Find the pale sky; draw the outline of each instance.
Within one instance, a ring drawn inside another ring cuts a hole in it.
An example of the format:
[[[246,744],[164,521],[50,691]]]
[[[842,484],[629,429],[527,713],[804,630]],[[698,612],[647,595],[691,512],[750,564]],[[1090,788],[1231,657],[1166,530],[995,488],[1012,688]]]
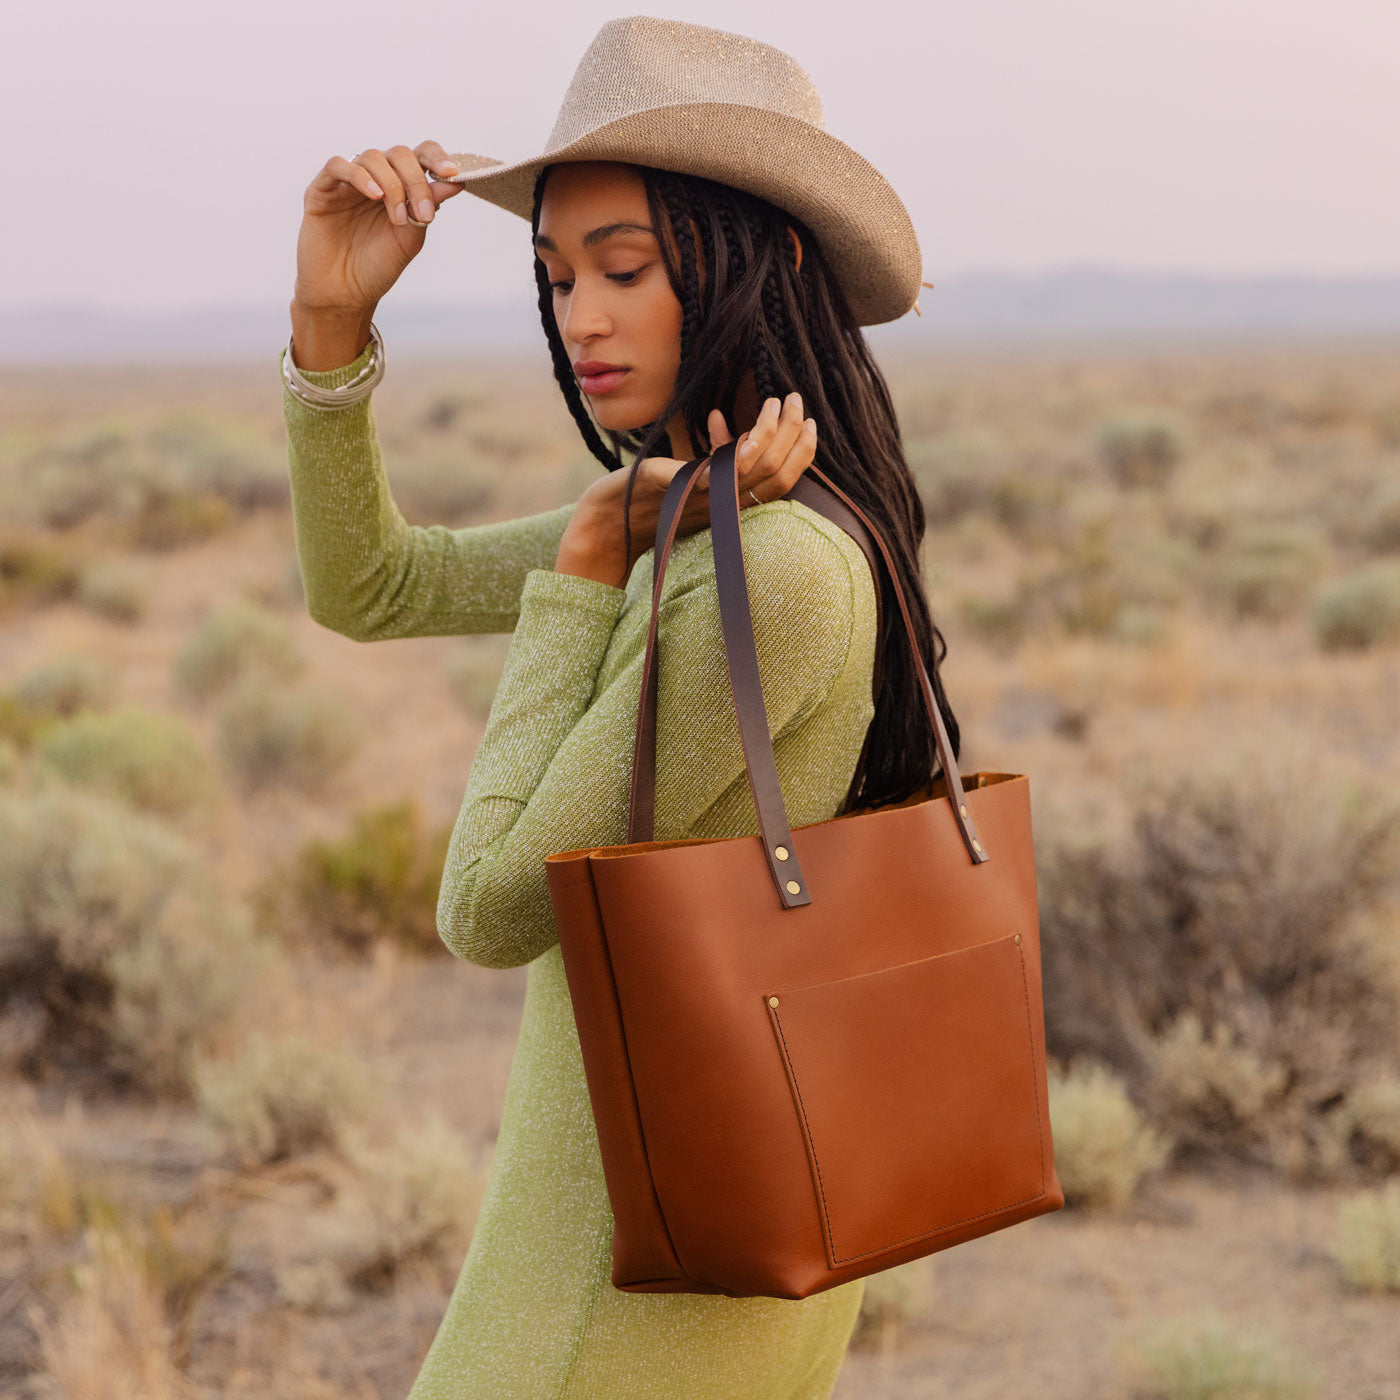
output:
[[[6,5],[0,24],[6,196],[0,230],[0,309],[68,299],[117,310],[284,306],[291,293],[303,188],[328,156],[427,138],[510,161],[541,150],[574,67],[602,21],[641,10],[742,32],[784,48],[811,74],[823,98],[827,130],[853,145],[888,177],[909,208],[922,244],[926,280],[979,271],[1039,272],[1090,264],[1131,271],[1354,275],[1400,272],[1400,0],[978,0],[973,4],[817,0],[602,7],[547,0],[486,6],[428,0],[250,0],[213,4],[176,0]],[[465,193],[449,202],[420,254],[390,295],[417,303],[490,301],[531,283],[526,224]]]

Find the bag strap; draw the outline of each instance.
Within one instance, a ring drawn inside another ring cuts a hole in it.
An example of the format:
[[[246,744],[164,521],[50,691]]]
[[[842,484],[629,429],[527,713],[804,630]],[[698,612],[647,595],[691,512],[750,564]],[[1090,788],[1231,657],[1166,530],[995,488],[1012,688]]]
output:
[[[643,663],[629,810],[628,843],[651,841],[654,836],[658,618],[664,579],[680,516],[702,466],[708,459],[711,531],[726,659],[748,775],[770,870],[784,908],[812,902],[795,851],[782,793],[762,693],[743,558],[733,441],[718,447],[711,457],[695,459],[676,471],[665,493],[657,524],[652,608]],[[899,604],[942,769],[949,806],[973,864],[989,859],[974,826],[945,726],[917,643],[912,618],[888,548],[868,517],[844,491],[813,465],[814,483],[799,491],[806,474],[785,498],[799,499],[853,535],[875,568],[870,540],[880,549]],[[868,731],[860,763],[870,744]]]

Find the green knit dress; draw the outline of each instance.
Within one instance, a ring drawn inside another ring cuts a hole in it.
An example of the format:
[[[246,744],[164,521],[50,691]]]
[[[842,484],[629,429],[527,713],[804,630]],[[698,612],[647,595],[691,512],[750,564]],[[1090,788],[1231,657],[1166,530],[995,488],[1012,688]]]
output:
[[[528,966],[523,1013],[487,1190],[458,1280],[408,1400],[814,1400],[831,1395],[860,1308],[864,1279],[801,1299],[623,1292],[610,1284],[612,1217],[543,863],[556,850],[625,842],[640,676],[650,612],[654,552],[641,555],[623,588],[553,569],[573,503],[521,519],[458,528],[409,526],[390,495],[370,401],[326,411],[310,409],[284,390],[295,536],[310,615],[354,640],[513,632],[499,685],[468,774],[443,876],[437,914],[440,936],[456,956],[486,967]],[[873,711],[871,683],[876,621],[874,586],[864,555],[850,536],[801,503],[783,500],[742,509],[741,529],[764,700],[791,826],[832,818],[847,791]],[[708,528],[674,543],[659,614],[655,838],[736,836],[759,832],[727,675]],[[368,346],[352,364],[306,377],[335,388],[365,364]]]

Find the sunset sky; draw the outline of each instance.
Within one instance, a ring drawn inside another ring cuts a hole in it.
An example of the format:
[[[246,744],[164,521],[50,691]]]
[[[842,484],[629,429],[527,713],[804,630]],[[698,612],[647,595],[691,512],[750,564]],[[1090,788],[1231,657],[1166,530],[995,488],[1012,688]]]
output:
[[[713,3],[647,6],[645,11],[739,31],[786,49],[812,75],[824,99],[827,129],[867,156],[902,194],[919,232],[928,280],[976,271],[1045,271],[1088,264],[1132,271],[1371,274],[1400,272],[1400,3],[1390,0],[987,0],[974,4]],[[0,32],[6,71],[0,99],[7,135],[5,218],[0,226],[0,309],[66,299],[121,311],[285,304],[291,293],[303,187],[328,156],[427,138],[512,161],[541,149],[575,65],[603,20],[637,11],[545,1],[504,5],[240,0],[235,6],[147,0],[121,5],[48,1],[7,8]],[[496,301],[531,281],[526,225],[483,201],[457,196],[394,292],[415,301]]]

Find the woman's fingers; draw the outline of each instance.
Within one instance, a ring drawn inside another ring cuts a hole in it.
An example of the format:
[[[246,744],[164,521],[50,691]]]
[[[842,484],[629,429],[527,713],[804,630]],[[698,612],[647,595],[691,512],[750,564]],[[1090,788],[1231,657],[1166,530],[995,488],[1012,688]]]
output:
[[[742,482],[745,489],[753,489],[760,501],[774,500],[786,495],[802,474],[814,462],[817,439],[815,421],[809,418],[803,424],[798,436],[781,464],[762,478]]]
[[[741,470],[750,466],[759,457],[771,438],[781,405],[775,397],[764,402],[753,426],[743,437],[736,451],[736,464]]]
[[[803,422],[803,408],[800,394],[794,391],[785,398],[775,424],[773,434],[763,455],[763,460],[771,471],[776,469],[784,460],[801,433]]]
[[[801,395],[794,391],[784,400],[769,398],[762,406],[753,427],[739,436],[735,446],[737,478],[741,507],[773,500],[785,495],[815,458],[816,428],[814,419],[803,419]],[[719,408],[709,414],[708,426],[713,449],[733,440],[728,425]],[[696,489],[709,490],[709,464],[701,472]]]
[[[423,168],[415,152],[406,145],[400,144],[390,147],[386,154],[402,182],[406,221],[425,227],[431,221],[436,208]]]
[[[391,222],[399,225],[414,224],[424,228],[431,221],[438,205],[461,190],[462,186],[444,181],[430,184],[419,153],[445,177],[457,170],[436,142],[424,142],[415,151],[400,143],[385,150],[370,148],[357,155],[353,162],[342,162],[346,172],[332,171],[372,199],[382,199]],[[355,170],[363,171],[363,176],[356,176]]]
[[[741,490],[753,490],[761,502],[783,496],[814,458],[816,437],[814,419],[803,419],[801,396],[794,391],[779,405],[778,399],[769,399],[765,404],[749,436],[749,444],[739,450],[736,460],[739,466]],[[772,482],[767,488],[760,489],[763,482]]]
[[[736,457],[736,461],[742,470],[752,470],[765,460],[770,468],[783,460],[802,428],[802,404],[800,395],[794,391],[782,401],[772,398],[766,401],[750,434],[750,441],[742,455]]]
[[[385,152],[377,148],[369,148],[357,155],[354,163],[363,166],[382,189],[384,205],[392,223],[401,224],[407,222],[404,207],[404,188],[402,180]]]
[[[376,199],[382,197],[383,191],[366,168],[362,165],[348,161],[341,156],[332,156],[311,183],[314,188],[327,192],[335,190],[341,182],[349,185],[367,198]]]
[[[443,177],[453,176],[459,173],[459,168],[438,142],[426,139],[414,148],[414,155],[424,169],[430,170]]]

